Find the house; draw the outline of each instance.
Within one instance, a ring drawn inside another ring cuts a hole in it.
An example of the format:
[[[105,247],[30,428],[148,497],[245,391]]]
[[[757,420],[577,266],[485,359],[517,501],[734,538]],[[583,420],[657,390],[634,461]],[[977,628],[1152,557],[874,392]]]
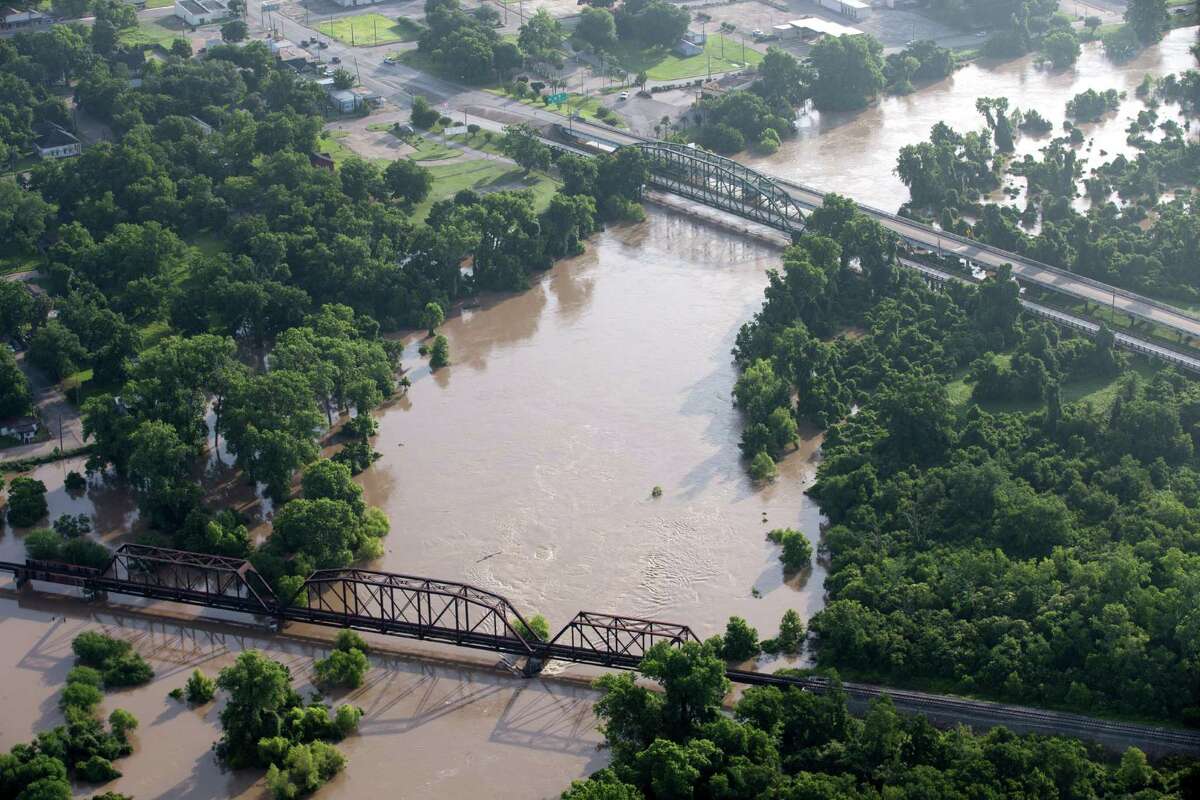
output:
[[[335,89],[328,94],[330,102],[339,113],[352,113],[357,106],[358,101],[356,96],[351,90],[339,90]]]
[[[335,170],[335,163],[332,157],[329,153],[310,153],[309,156],[311,166],[324,169]]]
[[[52,123],[48,123],[40,128],[35,139],[35,148],[40,159],[56,159],[81,155],[81,143],[75,135],[60,126]]]
[[[299,71],[316,62],[316,57],[310,53],[298,47],[293,46],[281,48],[276,51],[276,57],[282,65],[291,67]]]
[[[42,26],[50,23],[50,19],[45,15],[33,9],[20,10],[10,7],[0,7],[0,30],[15,30]]]
[[[231,16],[227,3],[223,0],[176,0],[174,6],[174,15],[193,27],[211,23]]]
[[[40,422],[34,417],[23,416],[8,418],[0,421],[0,436],[15,438],[23,444],[27,444],[35,440],[40,429]]]

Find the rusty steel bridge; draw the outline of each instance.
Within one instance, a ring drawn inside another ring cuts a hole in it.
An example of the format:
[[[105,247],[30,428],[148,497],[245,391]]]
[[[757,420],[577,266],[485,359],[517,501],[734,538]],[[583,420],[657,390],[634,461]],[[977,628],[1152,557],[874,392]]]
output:
[[[250,562],[242,559],[127,543],[115,551],[103,569],[49,561],[0,562],[0,571],[12,572],[19,588],[38,582],[78,588],[91,598],[117,594],[245,613],[281,627],[290,621],[357,630],[496,652],[523,658],[522,673],[531,678],[550,660],[621,669],[635,669],[653,646],[663,643],[672,648],[700,640],[687,625],[581,610],[553,636],[543,640],[509,601],[497,593],[463,583],[349,567],[314,571],[291,597],[280,598]],[[1200,753],[1200,732],[1123,723],[1045,710],[846,682],[842,685],[850,701],[859,705],[886,694],[903,711],[924,714],[940,722],[1008,726],[1028,732],[1067,734],[1122,748],[1134,742],[1150,753]],[[791,687],[822,692],[830,685],[824,677],[727,669],[727,678],[739,684]]]

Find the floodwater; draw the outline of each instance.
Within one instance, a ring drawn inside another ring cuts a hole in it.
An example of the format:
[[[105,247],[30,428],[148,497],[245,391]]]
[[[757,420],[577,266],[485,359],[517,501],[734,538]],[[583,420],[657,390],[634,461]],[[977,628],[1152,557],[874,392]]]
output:
[[[746,158],[746,162],[774,174],[893,212],[909,198],[907,189],[894,172],[900,148],[926,140],[933,125],[943,122],[961,133],[985,128],[985,119],[974,107],[978,97],[1008,97],[1010,108],[1034,109],[1054,124],[1054,130],[1042,137],[1020,135],[1016,142],[1016,156],[1034,155],[1054,136],[1061,136],[1067,100],[1088,89],[1126,91],[1120,110],[1100,121],[1079,126],[1089,141],[1079,148],[1087,160],[1084,173],[1130,148],[1126,143],[1128,121],[1146,107],[1134,93],[1146,73],[1161,75],[1194,69],[1198,65],[1188,49],[1197,40],[1195,27],[1171,30],[1163,42],[1144,51],[1127,63],[1115,65],[1104,56],[1100,43],[1085,43],[1076,66],[1062,70],[1038,67],[1032,56],[1001,63],[987,61],[969,64],[946,79],[906,96],[888,96],[861,112],[809,112],[801,117],[799,135],[786,141],[773,156]],[[1160,122],[1171,118],[1183,124],[1176,106],[1162,105],[1158,110]]]
[[[349,767],[320,791],[324,797],[484,798],[554,798],[572,781],[606,765],[592,708],[596,693],[586,687],[545,679],[526,680],[497,671],[484,661],[474,666],[384,652],[371,655],[372,668],[362,688],[329,696],[328,703],[351,703],[365,710],[358,733],[339,743]],[[301,625],[280,637],[227,624],[146,615],[135,609],[117,609],[12,592],[8,582],[0,594],[0,638],[6,643],[0,655],[0,700],[5,710],[0,746],[4,751],[63,720],[56,703],[73,660],[69,644],[83,630],[98,630],[130,641],[155,669],[155,679],[146,686],[107,693],[101,711],[105,715],[118,706],[130,711],[139,719],[132,755],[115,763],[125,776],[101,787],[76,786],[77,798],[109,790],[141,798],[184,798],[191,800],[268,797],[260,770],[222,771],[210,748],[220,735],[220,700],[194,709],[167,697],[198,668],[212,677],[245,649],[256,648],[290,667],[296,689],[306,698],[313,690],[312,659],[326,654],[328,644]],[[395,644],[369,637],[372,646]]]
[[[688,624],[702,637],[717,632],[731,614],[744,617],[772,636],[784,611],[794,607],[806,619],[822,605],[823,567],[784,582],[776,547],[764,538],[768,529],[790,525],[817,539],[820,511],[803,493],[815,469],[818,440],[810,439],[781,465],[783,475],[774,485],[759,489],[747,478],[737,445],[742,421],[729,395],[737,375],[730,354],[736,332],[761,303],[765,271],[777,262],[779,249],[672,213],[651,208],[646,224],[611,229],[592,240],[586,254],[557,265],[522,294],[494,299],[449,320],[441,331],[448,337],[453,365],[432,375],[423,364],[409,373],[414,383],[403,403],[383,411],[376,448],[385,456],[361,477],[369,502],[382,506],[393,523],[381,564],[385,570],[465,581],[506,595],[523,613],[543,613],[556,629],[581,610],[611,612]],[[409,344],[409,363],[418,364],[415,341]]]
[[[383,507],[393,525],[379,569],[469,582],[505,595],[525,614],[543,613],[556,629],[579,610],[622,613],[688,624],[702,637],[720,631],[729,615],[745,616],[765,636],[774,635],[782,611],[794,607],[806,621],[823,605],[823,566],[785,581],[767,530],[790,525],[817,541],[821,514],[804,494],[819,460],[819,437],[810,437],[780,465],[780,480],[763,488],[748,481],[737,445],[742,421],[729,396],[737,375],[729,355],[737,330],[760,305],[766,270],[778,263],[778,249],[727,229],[652,207],[644,224],[613,228],[593,238],[585,255],[560,263],[521,294],[489,298],[446,321],[452,365],[432,375],[416,353],[418,339],[409,339],[405,362],[414,386],[382,411],[376,447],[384,457],[360,477],[369,502]],[[588,690],[550,680],[522,681],[490,670],[403,657],[377,657],[369,685],[349,699],[367,709],[361,734],[344,744],[351,766],[322,796],[547,797],[603,764]],[[131,709],[142,721],[136,754],[119,765],[128,775],[110,788],[140,797],[260,797],[264,792],[252,775],[221,774],[208,749],[217,735],[216,709],[188,710],[165,698],[196,665],[214,673],[244,647],[261,647],[290,664],[302,685],[322,644],[229,631],[219,624],[161,623],[142,616],[0,596],[0,633],[6,643],[0,697],[7,706],[0,741],[5,749],[58,719],[54,697],[69,666],[69,639],[85,626],[101,622],[124,630],[160,670],[155,683],[105,700]],[[963,131],[983,125],[973,105],[977,96],[1004,96],[1061,124],[1066,100],[1086,88],[1127,90],[1121,112],[1086,129],[1095,155],[1123,150],[1127,121],[1141,106],[1132,93],[1144,74],[1190,69],[1194,31],[1184,29],[1129,64],[1114,67],[1091,45],[1073,70],[1057,73],[1036,68],[1030,60],[968,66],[945,81],[907,97],[886,99],[858,115],[811,115],[800,136],[763,162],[775,172],[891,210],[908,197],[892,170],[899,147],[923,140],[939,119]],[[136,520],[136,507],[124,493],[95,481],[81,497],[66,493],[62,479],[79,461],[41,466],[32,474],[47,483],[52,513],[91,513],[100,537],[115,543]],[[260,519],[271,511],[214,460],[208,479],[243,510]],[[0,532],[0,559],[20,558],[22,531]],[[1041,140],[1018,139],[1019,154],[1035,151]]]

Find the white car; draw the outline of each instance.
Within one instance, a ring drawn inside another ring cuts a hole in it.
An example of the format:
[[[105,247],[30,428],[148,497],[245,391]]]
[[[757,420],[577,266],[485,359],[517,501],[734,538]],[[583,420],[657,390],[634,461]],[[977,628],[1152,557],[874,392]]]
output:
[[[629,98],[629,91],[622,91],[619,96],[619,100],[624,101]]]

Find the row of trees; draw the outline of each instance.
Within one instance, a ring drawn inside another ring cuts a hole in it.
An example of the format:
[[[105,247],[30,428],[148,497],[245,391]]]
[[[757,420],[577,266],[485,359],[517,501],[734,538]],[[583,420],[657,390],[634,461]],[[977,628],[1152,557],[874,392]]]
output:
[[[27,800],[70,800],[73,795],[71,781],[93,784],[105,783],[122,775],[113,762],[134,752],[130,734],[138,725],[137,719],[125,709],[113,709],[105,722],[96,714],[106,688],[138,685],[148,682],[153,676],[152,668],[126,642],[89,630],[71,642],[77,665],[69,671],[59,705],[67,723],[38,733],[33,742],[15,745],[8,753],[0,754],[0,797]],[[108,792],[98,796],[107,800],[129,800],[124,795]]]
[[[840,256],[860,238],[853,210],[832,197],[811,218],[804,240],[785,257],[782,273],[771,274],[762,311],[738,334],[736,355],[744,370],[734,393],[748,417],[742,443],[771,452],[771,417],[802,416],[828,428],[817,482],[810,491],[832,523],[823,542],[829,553],[828,606],[809,622],[818,662],[890,680],[936,680],[1016,700],[1189,719],[1200,715],[1200,700],[1186,676],[1198,669],[1189,593],[1200,566],[1194,563],[1200,506],[1197,427],[1200,387],[1167,369],[1147,381],[1129,371],[1115,380],[1112,405],[1064,403],[1059,386],[1080,378],[1113,380],[1123,369],[1108,332],[1087,341],[1023,319],[1016,285],[1004,271],[977,287],[956,284],[935,292],[912,276],[863,261],[863,274],[848,269]],[[947,383],[965,372],[977,402],[1025,401],[1029,412],[992,415],[973,403],[955,407],[948,398]],[[828,337],[849,323],[867,332],[854,340]]]
[[[1018,736],[1000,727],[978,737],[963,726],[940,732],[923,717],[900,716],[889,699],[876,700],[861,720],[848,714],[846,696],[835,676],[829,691],[820,695],[797,688],[755,687],[745,690],[729,716],[720,707],[729,687],[721,660],[710,645],[690,643],[677,648],[661,645],[652,648],[638,669],[642,676],[659,684],[662,692],[655,692],[629,674],[604,676],[596,683],[604,694],[594,707],[613,758],[611,765],[569,787],[563,800],[687,800],[691,798],[758,797],[865,799],[883,796],[903,799],[993,797],[1062,799],[1093,797],[1136,797],[1147,799],[1187,796],[1200,785],[1200,770],[1184,764],[1153,768],[1140,750],[1130,747],[1116,764],[1095,759],[1080,742],[1056,737]]]

